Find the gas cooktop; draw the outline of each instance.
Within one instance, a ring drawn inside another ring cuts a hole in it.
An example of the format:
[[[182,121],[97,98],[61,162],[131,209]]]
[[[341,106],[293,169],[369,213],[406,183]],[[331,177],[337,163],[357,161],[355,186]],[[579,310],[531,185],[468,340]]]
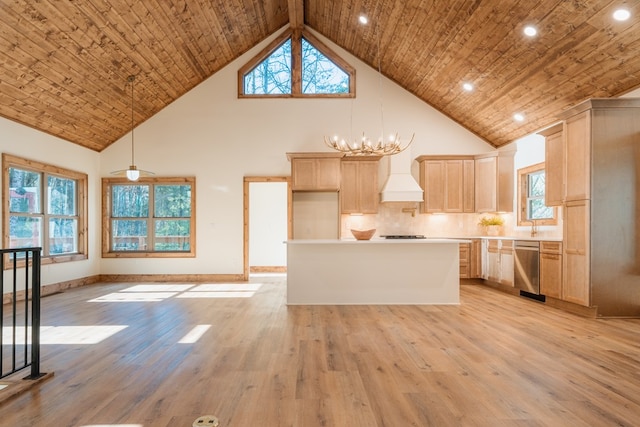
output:
[[[383,235],[379,236],[385,239],[423,239],[427,238],[423,235]]]

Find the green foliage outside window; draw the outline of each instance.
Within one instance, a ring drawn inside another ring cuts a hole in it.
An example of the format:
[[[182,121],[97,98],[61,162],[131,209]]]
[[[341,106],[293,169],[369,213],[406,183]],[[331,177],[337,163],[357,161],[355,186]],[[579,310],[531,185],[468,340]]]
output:
[[[43,173],[9,167],[9,209],[10,213],[9,224],[10,247],[43,247],[43,238],[47,238],[47,244],[44,248],[44,256],[68,254],[76,253],[78,249],[77,187],[76,180]],[[48,206],[45,214],[42,208],[43,202]],[[45,191],[42,191],[42,181],[47,183]]]
[[[111,251],[163,251],[186,252],[190,251],[191,245],[192,186],[176,184],[121,184],[112,186],[111,219]]]

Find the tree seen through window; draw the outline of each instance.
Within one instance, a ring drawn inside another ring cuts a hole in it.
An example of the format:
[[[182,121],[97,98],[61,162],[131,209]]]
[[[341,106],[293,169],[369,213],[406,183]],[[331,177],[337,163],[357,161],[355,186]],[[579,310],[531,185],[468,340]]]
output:
[[[352,97],[355,93],[355,69],[342,60],[311,34],[305,31],[295,32],[290,30],[285,32],[268,47],[238,71],[238,77],[241,82],[239,96],[276,96],[307,97],[316,95],[324,97],[330,96],[337,97]]]

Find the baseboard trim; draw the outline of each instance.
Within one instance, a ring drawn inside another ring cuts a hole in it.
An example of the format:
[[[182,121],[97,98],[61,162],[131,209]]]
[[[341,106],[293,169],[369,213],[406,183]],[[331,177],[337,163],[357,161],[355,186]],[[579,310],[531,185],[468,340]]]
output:
[[[285,266],[251,266],[250,269],[250,273],[286,273],[287,271],[287,267]]]
[[[543,304],[555,308],[586,318],[597,318],[597,307],[589,307],[581,306],[577,304],[561,300],[546,296]],[[499,291],[508,293],[516,296],[520,296],[520,290],[509,286],[484,279],[479,279],[481,284]]]
[[[550,297],[547,296],[545,304],[551,307],[558,308],[571,313],[578,315],[582,317],[591,318],[597,318],[597,307],[587,307]]]
[[[239,274],[154,274],[132,275],[123,275],[114,274],[110,275],[97,275],[51,284],[41,286],[41,296],[43,297],[73,288],[90,285],[102,282],[122,282],[126,283],[137,282],[156,282],[160,283],[169,282],[177,282],[200,283],[212,282],[216,283],[221,282],[244,282],[243,275]],[[2,304],[11,304],[13,300],[13,292],[3,294]],[[23,301],[26,295],[25,290],[16,292],[16,301]]]
[[[126,283],[135,282],[184,282],[193,283],[216,282],[243,282],[243,274],[146,274],[138,275],[134,274],[130,275],[112,274],[100,276],[100,281],[105,282],[122,282]]]
[[[44,285],[41,288],[41,295],[42,297],[61,292],[68,289],[94,284],[101,281],[101,275],[95,275],[86,277],[52,284]],[[3,304],[10,304],[13,300],[13,292],[9,293],[3,294]],[[16,292],[16,300],[21,301],[25,300],[26,292],[23,290]]]

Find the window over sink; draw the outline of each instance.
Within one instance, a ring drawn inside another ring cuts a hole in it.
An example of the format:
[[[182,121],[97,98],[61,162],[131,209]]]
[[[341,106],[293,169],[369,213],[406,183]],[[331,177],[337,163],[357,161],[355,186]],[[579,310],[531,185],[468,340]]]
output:
[[[523,226],[532,225],[534,220],[536,225],[557,225],[557,208],[545,205],[545,166],[544,162],[523,168],[518,170],[518,225]]]

